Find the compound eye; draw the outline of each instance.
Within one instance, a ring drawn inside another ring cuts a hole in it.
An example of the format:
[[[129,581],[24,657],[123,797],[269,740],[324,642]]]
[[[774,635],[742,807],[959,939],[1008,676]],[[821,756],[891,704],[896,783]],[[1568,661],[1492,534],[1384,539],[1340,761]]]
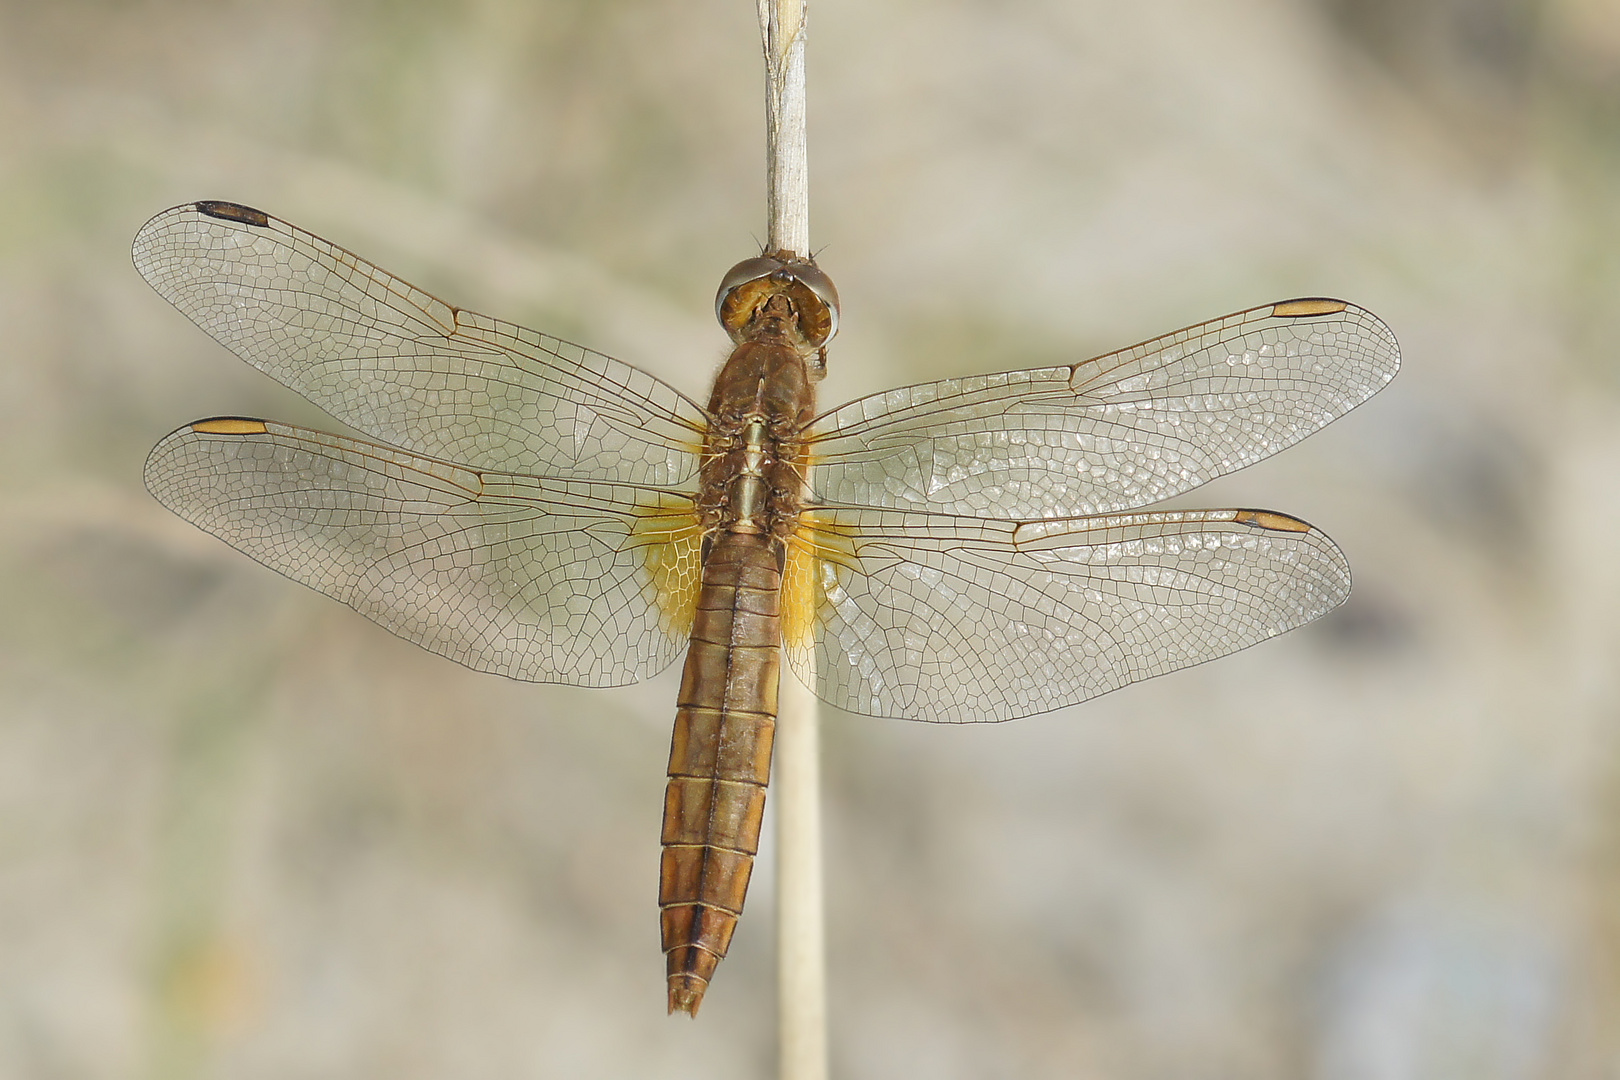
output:
[[[715,309],[717,318],[729,332],[734,332],[733,324],[737,318],[737,304],[726,304],[742,286],[768,278],[783,268],[783,260],[768,256],[758,256],[738,262],[724,276],[715,297]],[[741,315],[744,324],[750,312],[746,312]]]
[[[824,346],[837,330],[839,310],[837,292],[829,277],[812,262],[784,255],[755,257],[736,264],[724,277],[716,296],[716,316],[733,340],[739,341],[758,309],[774,295],[785,294],[791,301],[797,316],[800,331],[812,347]]]
[[[809,311],[804,312],[805,332],[815,345],[822,346],[837,332],[840,310],[838,293],[830,277],[814,263],[806,261],[790,263],[783,269],[812,294],[825,314],[818,316]]]

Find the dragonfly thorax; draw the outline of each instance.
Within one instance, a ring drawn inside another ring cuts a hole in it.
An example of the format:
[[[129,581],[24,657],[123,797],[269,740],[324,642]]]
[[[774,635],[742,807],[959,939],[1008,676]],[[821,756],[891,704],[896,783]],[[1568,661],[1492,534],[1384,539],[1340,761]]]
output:
[[[816,411],[811,369],[801,342],[792,340],[784,320],[792,309],[791,300],[778,294],[764,304],[756,328],[761,331],[758,340],[746,340],[735,348],[717,379],[709,405],[710,426],[706,435],[698,506],[705,530],[762,533],[784,538],[799,514],[805,469],[803,433]]]

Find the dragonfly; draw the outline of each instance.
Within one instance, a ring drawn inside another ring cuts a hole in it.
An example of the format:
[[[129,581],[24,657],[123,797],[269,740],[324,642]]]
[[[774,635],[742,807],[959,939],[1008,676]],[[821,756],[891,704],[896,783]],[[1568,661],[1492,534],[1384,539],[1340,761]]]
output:
[[[735,343],[705,405],[639,369],[586,348],[448,304],[336,245],[250,206],[203,200],[163,211],[137,233],[133,261],[157,292],[236,355],[369,438],[353,438],[264,419],[224,415],[188,423],[158,442],[144,466],[145,485],[169,509],[263,564],[343,603],[401,637],[470,668],[522,680],[611,688],[649,678],[685,655],[666,789],[659,896],[670,1010],[696,1014],[742,912],[763,816],[782,661],[825,702],[850,713],[948,723],[1003,721],[1046,712],[1250,646],[1321,617],[1349,596],[1349,563],[1321,530],[1277,510],[1143,510],[1284,449],[1363,403],[1397,374],[1398,343],[1381,319],[1341,299],[1297,298],[1244,310],[1083,362],[936,380],[819,410],[814,395],[838,321],[837,289],[814,261],[776,253],[743,260],[722,281],[715,312]]]

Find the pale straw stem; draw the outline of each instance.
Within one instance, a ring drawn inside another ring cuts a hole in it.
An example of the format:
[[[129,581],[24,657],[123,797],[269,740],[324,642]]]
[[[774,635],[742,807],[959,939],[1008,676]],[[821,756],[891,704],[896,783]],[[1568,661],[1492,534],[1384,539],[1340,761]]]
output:
[[[790,676],[782,678],[772,788],[778,852],[779,1075],[782,1080],[827,1080],[826,984],[821,843],[818,702],[803,680]],[[809,257],[808,179],[804,60],[805,0],[757,0],[766,61],[768,251]],[[797,674],[813,680],[813,671]]]

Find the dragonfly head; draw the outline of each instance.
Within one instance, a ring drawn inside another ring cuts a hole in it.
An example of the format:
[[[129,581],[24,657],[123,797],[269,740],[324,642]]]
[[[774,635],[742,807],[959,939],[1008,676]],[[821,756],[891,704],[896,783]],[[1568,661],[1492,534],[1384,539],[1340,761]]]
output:
[[[837,330],[839,307],[837,292],[830,278],[812,261],[783,253],[756,257],[740,262],[725,275],[716,296],[716,316],[733,340],[740,343],[755,320],[763,314],[774,297],[781,296],[790,304],[797,334],[815,355],[810,361],[817,374],[824,370],[824,347]]]

